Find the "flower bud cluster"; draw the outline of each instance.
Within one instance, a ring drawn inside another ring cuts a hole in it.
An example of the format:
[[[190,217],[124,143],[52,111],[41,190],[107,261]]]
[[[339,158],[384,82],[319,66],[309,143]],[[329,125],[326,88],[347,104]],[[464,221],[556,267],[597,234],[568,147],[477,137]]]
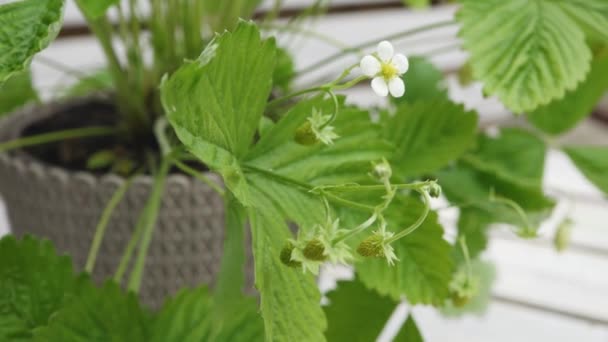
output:
[[[339,240],[349,231],[339,228],[339,220],[337,219],[322,225],[315,225],[312,229],[299,231],[297,239],[291,239],[287,242],[280,255],[281,261],[287,266],[291,267],[302,268],[304,272],[310,272],[314,274],[318,274],[319,268],[322,263],[328,261],[334,263],[338,263],[347,264],[352,261],[353,257],[350,251],[350,247],[343,241]]]
[[[473,276],[466,267],[462,267],[455,274],[449,286],[450,294],[450,298],[453,305],[460,308],[468,304],[472,298],[476,296],[479,290],[479,279]]]

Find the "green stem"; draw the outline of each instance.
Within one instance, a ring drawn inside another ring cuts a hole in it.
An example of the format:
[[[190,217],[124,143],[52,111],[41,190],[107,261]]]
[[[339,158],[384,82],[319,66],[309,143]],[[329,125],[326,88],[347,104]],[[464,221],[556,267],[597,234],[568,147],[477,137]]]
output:
[[[370,212],[374,212],[375,208],[374,207],[347,200],[341,197],[334,195],[330,193],[324,193],[325,196],[335,203],[340,204],[344,206],[363,211]]]
[[[143,233],[137,256],[130,278],[128,285],[128,290],[138,293],[141,286],[144,270],[145,262],[156,225],[157,216],[161,204],[162,196],[167,175],[171,165],[168,158],[163,158],[159,171],[156,176],[151,195],[145,208],[143,214],[144,218]]]
[[[269,11],[268,11],[263,20],[263,24],[265,25],[270,22],[274,21],[278,16],[280,12],[282,5],[283,0],[274,0],[273,8]]]
[[[171,145],[165,133],[168,126],[168,121],[164,118],[158,118],[154,126],[154,131],[156,139],[161,151],[161,155],[165,156],[171,153],[172,149]]]
[[[206,184],[214,190],[218,194],[223,197],[225,196],[225,191],[217,184],[208,177],[202,173],[195,170],[187,165],[176,159],[173,160],[174,165],[187,174],[201,181]]]
[[[121,284],[124,275],[130,262],[131,258],[140,239],[143,233],[144,225],[145,221],[143,216],[140,216],[135,229],[126,247],[115,274],[113,278],[115,282]]]
[[[448,20],[426,25],[420,27],[399,32],[367,41],[350,48],[342,50],[319,61],[298,72],[295,77],[308,73],[326,65],[327,64],[332,62],[337,59],[354,52],[359,52],[364,49],[372,46],[383,40],[393,40],[403,38],[431,30],[455,24],[455,20]]]
[[[304,35],[310,37],[317,39],[326,43],[329,45],[337,47],[343,50],[350,49],[349,45],[345,43],[326,35],[316,31],[307,29],[300,27],[295,27],[288,25],[282,25],[264,24],[260,26],[262,29],[271,30],[279,32],[286,32],[299,33]]]
[[[97,225],[91,248],[86,262],[85,271],[90,274],[92,274],[100,247],[104,237],[107,226],[115,209],[121,201],[132,183],[133,177],[116,190],[105,208]]]
[[[415,222],[407,228],[398,233],[391,238],[385,242],[389,244],[398,240],[412,233],[423,224],[427,217],[430,211],[430,198],[427,192],[421,190],[417,190],[423,197],[425,206],[423,214],[418,218],[416,222]]]
[[[334,106],[334,110],[331,114],[330,118],[322,125],[321,125],[320,129],[322,129],[333,123],[337,117],[339,113],[340,108],[338,99],[334,92],[330,90],[326,90],[327,93],[331,98],[333,102]]]
[[[459,243],[462,250],[465,261],[465,262],[467,269],[467,273],[470,280],[472,277],[472,267],[468,248],[466,244],[466,237],[462,235],[459,239]]]
[[[442,54],[452,52],[461,47],[461,43],[456,43],[452,44],[436,48],[420,54],[428,58],[431,57],[437,56]]]
[[[377,213],[374,213],[370,218],[361,224],[344,235],[332,241],[334,244],[348,239],[362,232],[368,228],[374,223],[375,223],[378,218],[379,217]]]
[[[332,89],[337,90],[344,90],[350,88],[364,80],[369,79],[369,77],[365,76],[360,76],[352,80],[342,84],[338,84],[332,87]]]
[[[364,211],[369,212],[374,212],[375,208],[371,206],[360,204],[323,191],[321,188],[314,187],[308,184],[300,182],[284,176],[250,165],[245,164],[242,168],[265,175],[278,181],[287,184],[299,187],[303,190],[312,192],[316,192],[316,190],[320,190],[322,195],[324,195],[333,202],[355,209]]]
[[[91,83],[95,83],[99,86],[105,87],[104,83],[94,78],[91,78],[89,74],[84,73],[80,70],[71,67],[67,65],[49,58],[42,56],[44,55],[38,54],[34,60],[34,61],[61,72],[78,80],[85,80]]]
[[[276,107],[275,106],[292,98],[314,92],[320,91],[324,91],[326,89],[322,86],[318,87],[314,87],[302,90],[282,97],[269,102],[267,105],[267,109],[268,108]]]
[[[119,131],[115,128],[98,126],[100,127],[89,127],[73,129],[42,134],[20,138],[9,141],[8,142],[0,143],[0,152],[36,145],[40,145],[64,140],[89,137],[104,136],[114,135]]]
[[[334,192],[349,192],[372,191],[385,190],[387,185],[345,185],[343,186],[336,186],[320,187],[323,191]],[[393,184],[390,186],[396,190],[418,190],[422,189],[435,181],[426,181],[424,182],[417,182],[406,184]]]
[[[496,196],[492,188],[490,192],[490,196],[489,201],[495,203],[502,204],[512,208],[520,217],[525,226],[524,229],[526,235],[531,232],[527,231],[532,227],[525,212],[521,207],[521,206],[514,201],[510,199],[502,197]]]

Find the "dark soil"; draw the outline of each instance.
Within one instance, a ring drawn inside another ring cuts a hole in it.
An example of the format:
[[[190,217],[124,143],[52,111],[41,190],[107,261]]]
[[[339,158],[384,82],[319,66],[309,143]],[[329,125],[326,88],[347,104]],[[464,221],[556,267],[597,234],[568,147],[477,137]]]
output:
[[[592,117],[597,120],[605,124],[608,124],[608,109],[603,110],[599,108],[596,108],[594,112],[592,113]]]
[[[148,135],[137,139],[128,139],[123,135],[111,136],[79,138],[29,147],[23,150],[27,153],[45,163],[75,171],[87,170],[87,162],[91,156],[100,151],[111,150],[119,157],[132,161],[135,169],[141,168],[152,155],[158,157],[158,147],[152,132]],[[73,106],[46,119],[35,123],[27,127],[23,132],[22,136],[30,136],[70,129],[80,128],[92,126],[107,126],[116,127],[119,123],[119,116],[116,109],[112,104],[97,99],[88,103]],[[104,173],[110,171],[110,167],[103,169],[95,170],[95,172]]]

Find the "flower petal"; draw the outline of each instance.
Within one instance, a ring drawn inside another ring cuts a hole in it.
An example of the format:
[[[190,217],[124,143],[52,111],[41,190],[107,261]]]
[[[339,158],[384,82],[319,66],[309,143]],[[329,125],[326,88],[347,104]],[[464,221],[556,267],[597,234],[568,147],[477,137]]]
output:
[[[382,61],[386,62],[390,62],[390,61],[393,57],[394,53],[394,49],[392,44],[390,42],[386,41],[381,41],[383,42],[380,42],[377,48],[378,55]]]
[[[371,85],[376,94],[382,97],[384,97],[388,96],[389,91],[388,86],[384,78],[380,77],[377,77],[372,80]]]
[[[409,68],[409,61],[407,57],[405,55],[401,54],[396,54],[392,59],[393,64],[397,69],[400,75],[401,75],[407,72]]]
[[[395,77],[389,81],[388,87],[392,96],[398,98],[403,96],[405,92],[405,86],[404,82],[401,78],[397,77]]]
[[[377,58],[369,55],[364,57],[361,61],[360,66],[362,72],[365,76],[372,77],[376,76],[381,70],[381,65]]]

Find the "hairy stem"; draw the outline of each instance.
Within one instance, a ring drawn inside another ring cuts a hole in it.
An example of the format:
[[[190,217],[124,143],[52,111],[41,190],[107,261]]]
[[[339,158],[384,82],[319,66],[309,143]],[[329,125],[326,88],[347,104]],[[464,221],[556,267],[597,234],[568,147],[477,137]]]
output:
[[[208,177],[202,173],[195,170],[187,165],[176,159],[173,160],[174,165],[187,174],[201,181],[206,184],[214,190],[218,194],[223,197],[225,196],[225,191],[217,184]]]
[[[422,190],[417,190],[422,196],[424,200],[424,204],[425,206],[423,214],[411,225],[405,229],[396,234],[385,242],[389,244],[398,240],[412,233],[423,224],[427,217],[430,211],[430,198],[427,192]]]

